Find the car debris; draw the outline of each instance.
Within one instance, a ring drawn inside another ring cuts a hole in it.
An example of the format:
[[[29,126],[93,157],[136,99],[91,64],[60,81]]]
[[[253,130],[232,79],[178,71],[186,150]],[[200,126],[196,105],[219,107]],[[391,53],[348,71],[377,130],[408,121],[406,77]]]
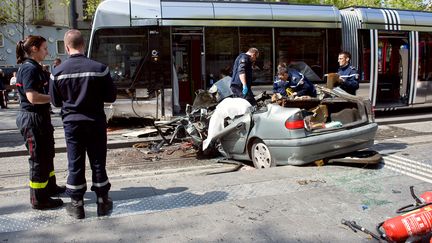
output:
[[[381,161],[381,156],[374,151],[366,150],[373,144],[378,125],[374,121],[374,117],[370,101],[362,98],[351,95],[338,88],[332,89],[316,86],[319,96],[315,98],[308,97],[302,98],[280,97],[276,98],[264,92],[256,97],[258,104],[256,108],[246,104],[242,105],[243,98],[224,98],[218,103],[218,93],[201,90],[197,91],[193,105],[186,106],[186,115],[170,121],[155,122],[155,128],[163,139],[157,145],[152,147],[152,152],[157,152],[165,145],[170,145],[175,141],[188,141],[198,154],[214,156],[220,154],[228,159],[242,161],[252,161],[256,168],[266,168],[278,165],[302,165],[321,160],[332,163],[338,162],[347,163],[377,163]],[[169,137],[162,129],[174,131]]]

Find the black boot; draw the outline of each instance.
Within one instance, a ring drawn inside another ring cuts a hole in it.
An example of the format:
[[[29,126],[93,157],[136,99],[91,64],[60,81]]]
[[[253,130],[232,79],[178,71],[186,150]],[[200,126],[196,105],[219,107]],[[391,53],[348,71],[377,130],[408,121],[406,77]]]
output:
[[[30,201],[33,209],[43,210],[48,209],[52,209],[57,208],[63,205],[63,201],[60,199],[53,199],[48,196],[45,188],[41,189],[36,189],[30,188]]]
[[[100,216],[105,216],[111,214],[113,206],[113,202],[111,198],[106,195],[99,197],[98,195],[97,200],[97,215]]]
[[[52,198],[52,196],[57,196],[64,193],[66,190],[66,186],[61,186],[55,185],[54,187],[50,189],[49,194]]]
[[[71,203],[66,206],[66,209],[69,215],[77,219],[81,219],[85,218],[84,203],[83,199],[75,200],[76,199],[71,199]]]
[[[59,194],[63,194],[66,190],[66,186],[58,186],[56,182],[56,176],[54,175],[49,178],[48,187],[47,186],[48,191],[48,195],[52,197],[53,196],[58,196]]]
[[[39,201],[33,200],[32,203],[32,208],[34,209],[41,210],[52,209],[60,207],[63,205],[63,201],[60,199],[56,199],[48,198],[45,200]]]

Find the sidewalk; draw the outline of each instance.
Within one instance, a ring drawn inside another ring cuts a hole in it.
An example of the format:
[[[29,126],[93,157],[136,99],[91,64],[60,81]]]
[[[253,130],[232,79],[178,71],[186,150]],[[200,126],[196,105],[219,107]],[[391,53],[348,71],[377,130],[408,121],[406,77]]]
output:
[[[407,177],[383,168],[362,168],[342,166],[308,167],[286,166],[263,170],[254,170],[220,174],[203,174],[179,173],[150,176],[146,174],[125,175],[121,178],[113,178],[111,195],[114,200],[114,210],[111,216],[97,219],[94,198],[87,198],[85,203],[86,219],[76,220],[66,215],[65,208],[48,211],[31,210],[27,204],[28,190],[15,192],[11,198],[16,197],[16,205],[0,216],[0,241],[5,242],[196,242],[371,242],[371,237],[361,232],[355,233],[347,227],[341,224],[341,219],[354,220],[359,224],[373,231],[378,223],[394,216],[397,208],[413,202],[407,185],[415,185],[417,191],[426,191],[430,184]],[[0,208],[7,207],[6,200],[0,200]],[[1,192],[0,197],[6,197]]]

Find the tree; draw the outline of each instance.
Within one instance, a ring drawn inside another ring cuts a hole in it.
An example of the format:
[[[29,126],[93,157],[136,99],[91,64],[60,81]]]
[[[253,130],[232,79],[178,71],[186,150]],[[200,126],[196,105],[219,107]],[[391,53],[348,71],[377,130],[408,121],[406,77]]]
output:
[[[14,26],[16,30],[20,33],[23,40],[24,38],[25,22],[25,10],[28,5],[26,5],[25,0],[0,0],[0,26],[4,26],[10,24]],[[6,28],[1,28],[0,31],[5,38],[14,43],[16,42],[15,40],[9,37],[11,36],[6,33]]]
[[[431,0],[423,1],[425,0],[263,0],[269,2],[284,2],[302,4],[320,4],[333,5],[341,9],[351,6],[355,6],[378,7],[383,7],[400,9],[417,10],[421,10],[432,11],[432,5]]]
[[[426,5],[423,0],[387,0],[384,2],[384,6],[387,7],[402,9],[419,10],[425,10]]]
[[[101,0],[87,0],[85,5],[84,8],[84,14],[83,19],[86,20],[92,20],[93,17],[98,5],[103,1]]]

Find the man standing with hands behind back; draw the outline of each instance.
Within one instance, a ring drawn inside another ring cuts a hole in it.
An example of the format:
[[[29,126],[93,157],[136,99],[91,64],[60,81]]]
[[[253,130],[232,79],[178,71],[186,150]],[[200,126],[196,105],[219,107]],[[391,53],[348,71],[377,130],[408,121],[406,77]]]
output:
[[[253,68],[253,64],[259,56],[259,52],[257,48],[252,47],[245,53],[241,53],[236,59],[233,66],[233,74],[231,82],[231,89],[233,93],[234,97],[238,97],[246,99],[252,106],[256,106],[256,101],[253,93],[251,89],[252,82],[253,76],[252,77]]]
[[[104,110],[104,102],[114,102],[116,98],[116,89],[110,75],[109,68],[105,65],[89,59],[83,55],[85,46],[83,37],[78,30],[73,29],[66,32],[64,38],[65,48],[70,57],[59,66],[54,69],[51,76],[50,89],[51,100],[54,106],[61,107],[61,112],[65,134],[68,158],[68,175],[65,193],[71,197],[71,202],[66,208],[69,215],[75,218],[80,219],[85,217],[84,204],[83,198],[87,188],[85,174],[85,159],[87,153],[92,171],[92,185],[91,190],[95,192],[97,197],[97,216],[104,216],[110,214],[114,205],[108,195],[111,185],[108,179],[106,168],[107,138],[106,130],[107,126]]]

